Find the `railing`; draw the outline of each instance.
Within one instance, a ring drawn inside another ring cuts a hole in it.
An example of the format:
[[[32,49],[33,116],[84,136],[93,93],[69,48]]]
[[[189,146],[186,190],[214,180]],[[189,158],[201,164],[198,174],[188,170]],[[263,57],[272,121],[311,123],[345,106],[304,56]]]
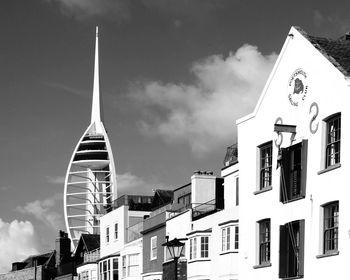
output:
[[[100,257],[100,248],[98,248],[94,250],[86,253],[84,255],[84,263],[92,262],[96,262]]]
[[[224,166],[226,167],[231,165],[237,162],[238,160],[238,149],[237,144],[234,144],[228,147],[227,148],[227,149],[224,161]]]
[[[166,219],[168,219],[176,216],[182,213],[187,210],[192,208],[192,205],[190,204],[188,204],[184,206],[175,210],[168,210],[167,213]]]
[[[131,242],[141,237],[143,235],[139,232],[143,231],[143,221],[141,222],[129,227],[126,229],[127,233],[127,243]]]
[[[150,211],[152,206],[152,200],[153,196],[132,195],[123,195],[115,200],[113,203],[113,207],[114,209],[118,208],[122,206],[129,206],[129,210],[131,210]]]
[[[192,218],[198,218],[198,217],[206,214],[217,210],[216,204],[216,200],[214,199],[207,202],[200,204],[197,206],[193,207],[192,214]]]

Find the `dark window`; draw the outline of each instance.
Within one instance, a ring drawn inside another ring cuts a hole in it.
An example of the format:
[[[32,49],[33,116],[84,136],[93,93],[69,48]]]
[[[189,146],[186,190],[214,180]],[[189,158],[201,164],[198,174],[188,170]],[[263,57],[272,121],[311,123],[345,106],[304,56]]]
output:
[[[307,162],[307,140],[303,140],[302,142],[287,148],[282,148],[282,156],[280,164],[281,169],[281,173],[280,194],[280,202],[286,203],[292,200],[305,197]]]
[[[329,204],[328,204],[323,207],[324,209],[324,220],[323,241],[323,250],[325,254],[334,252],[338,251],[338,233],[339,211],[339,203],[337,202],[333,202]]]
[[[191,203],[191,193],[178,197],[178,204],[182,204],[186,206],[189,206]]]
[[[119,276],[118,278],[118,260],[119,259],[115,258],[113,260],[113,280],[118,280]]]
[[[290,222],[284,225],[280,226],[280,245],[279,268],[279,278],[302,277],[304,273],[304,220],[300,220],[296,221]]]
[[[259,222],[259,264],[266,264],[270,263],[270,219],[266,219]]]
[[[340,149],[341,127],[341,114],[337,114],[326,120],[327,126],[326,147],[326,168],[335,164],[340,163]]]
[[[272,142],[263,145],[259,147],[260,149],[260,190],[265,188],[271,186],[272,180]]]

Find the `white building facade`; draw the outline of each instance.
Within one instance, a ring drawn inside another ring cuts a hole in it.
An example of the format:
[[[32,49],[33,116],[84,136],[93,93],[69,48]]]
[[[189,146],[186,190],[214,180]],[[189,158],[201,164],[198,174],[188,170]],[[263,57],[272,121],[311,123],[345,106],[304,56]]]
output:
[[[350,47],[350,41],[345,37],[340,40],[332,40],[310,36],[300,29],[292,27],[289,33],[275,65],[253,113],[237,121],[240,174],[240,235],[239,278],[243,280],[264,279],[344,279],[348,276],[347,265],[350,255],[350,214],[349,191],[346,185],[349,169],[347,156],[349,147],[346,143],[350,133],[349,128],[350,112],[348,108],[350,97],[349,68],[347,64]]]

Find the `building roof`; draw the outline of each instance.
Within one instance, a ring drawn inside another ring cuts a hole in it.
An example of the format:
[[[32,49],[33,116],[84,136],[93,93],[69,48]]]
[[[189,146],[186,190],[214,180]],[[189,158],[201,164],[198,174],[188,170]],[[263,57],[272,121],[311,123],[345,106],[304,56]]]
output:
[[[350,34],[348,33],[338,39],[332,39],[314,36],[307,34],[304,30],[299,27],[295,27],[305,38],[309,40],[311,44],[323,54],[336,68],[346,76],[350,76]]]
[[[81,237],[82,242],[84,243],[85,247],[88,252],[96,249],[100,247],[100,235],[98,234],[82,234]]]

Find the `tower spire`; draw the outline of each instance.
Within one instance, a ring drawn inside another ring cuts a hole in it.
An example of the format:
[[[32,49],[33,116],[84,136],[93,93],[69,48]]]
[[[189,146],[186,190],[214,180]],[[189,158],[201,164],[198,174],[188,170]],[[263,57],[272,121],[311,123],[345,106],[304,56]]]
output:
[[[100,93],[99,78],[99,60],[98,39],[98,26],[96,26],[96,33],[95,52],[94,73],[93,95],[92,101],[91,122],[91,123],[96,122],[101,122],[101,121],[103,117],[101,114],[102,113]]]

